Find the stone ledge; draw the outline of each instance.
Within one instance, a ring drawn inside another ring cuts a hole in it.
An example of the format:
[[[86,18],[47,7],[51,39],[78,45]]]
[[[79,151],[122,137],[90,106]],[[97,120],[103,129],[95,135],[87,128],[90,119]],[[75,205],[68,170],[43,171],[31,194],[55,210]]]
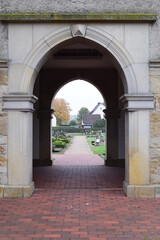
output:
[[[157,19],[157,14],[153,13],[147,14],[149,13],[50,13],[28,13],[19,12],[15,13],[1,13],[0,16],[0,21],[5,22],[64,22],[68,21],[70,22],[74,21],[93,22],[97,21],[100,22],[155,22]]]
[[[154,95],[152,94],[143,94],[137,93],[139,94],[124,94],[124,95],[120,97],[121,102],[125,105],[124,106],[123,110],[126,111],[131,111],[146,110],[153,110],[154,108]]]
[[[36,96],[32,95],[5,95],[4,94],[3,99],[4,104],[3,111],[8,111],[12,110],[16,111],[14,110],[25,112],[32,112],[34,111],[33,106],[33,105],[37,100],[38,98]]]
[[[34,183],[33,181],[30,185],[26,186],[20,186],[4,185],[0,185],[0,198],[22,198],[22,197],[26,198],[31,196],[34,191],[35,187],[34,188]]]
[[[149,66],[151,67],[149,68],[158,68],[159,70],[160,66],[160,59],[156,59],[154,60],[150,60]]]
[[[8,60],[0,60],[0,70],[1,68],[3,69],[6,68],[4,69],[8,68]]]
[[[135,198],[156,198],[160,197],[160,186],[159,184],[153,185],[128,185],[124,180],[123,185],[123,189],[124,193],[128,196],[126,197]]]

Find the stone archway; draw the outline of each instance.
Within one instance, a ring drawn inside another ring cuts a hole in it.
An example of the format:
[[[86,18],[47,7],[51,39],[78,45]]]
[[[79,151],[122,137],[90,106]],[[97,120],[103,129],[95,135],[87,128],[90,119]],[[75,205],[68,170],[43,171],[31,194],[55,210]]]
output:
[[[55,48],[61,43],[69,39],[77,37],[81,37],[90,40],[99,44],[109,51],[113,55],[121,76],[122,76],[122,79],[125,91],[127,93],[135,94],[138,93],[138,88],[136,76],[133,67],[134,62],[132,58],[125,48],[112,36],[98,28],[97,27],[81,25],[73,25],[69,26],[66,26],[50,33],[39,41],[28,54],[22,63],[18,65],[19,74],[15,81],[14,74],[15,68],[18,66],[14,66],[11,70],[13,74],[11,77],[11,84],[9,87],[9,91],[12,93],[17,92],[21,92],[25,94],[32,94],[35,80],[38,73],[41,68],[50,55],[54,48]],[[120,67],[118,67],[119,63]]]
[[[125,116],[125,149],[126,173],[124,185],[124,190],[127,195],[131,197],[138,196],[154,196],[155,187],[150,185],[149,160],[149,110],[153,108],[153,96],[149,94],[149,85],[148,78],[144,79],[139,77],[137,82],[137,78],[140,74],[139,65],[133,59],[124,46],[117,41],[115,37],[102,30],[92,25],[67,25],[58,29],[42,37],[28,53],[22,62],[18,64],[14,64],[9,67],[10,74],[9,77],[9,94],[4,97],[4,110],[8,111],[8,179],[8,189],[12,189],[13,192],[18,192],[19,196],[27,196],[31,195],[34,188],[32,180],[32,143],[31,139],[32,131],[32,117],[33,105],[36,99],[33,95],[33,88],[37,74],[54,49],[61,43],[69,39],[79,37],[93,41],[105,48],[113,56],[124,86],[125,95],[120,98],[124,104]],[[17,135],[18,142],[13,141]]]

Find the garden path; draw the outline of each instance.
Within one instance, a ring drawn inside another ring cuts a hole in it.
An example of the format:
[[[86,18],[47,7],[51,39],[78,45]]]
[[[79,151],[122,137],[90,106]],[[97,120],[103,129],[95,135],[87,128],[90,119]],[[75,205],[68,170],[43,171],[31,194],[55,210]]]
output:
[[[97,155],[93,154],[89,145],[87,141],[86,136],[74,136],[72,139],[72,141],[68,148],[65,150],[64,154],[53,154],[52,156],[54,160],[54,166],[61,165],[77,165],[88,165],[92,166],[96,165],[96,166],[100,165],[104,165],[104,160],[100,157]]]
[[[83,154],[81,153],[86,154],[92,154],[92,152],[86,138],[86,136],[75,136],[72,138],[72,142],[68,148],[66,149],[65,154]]]

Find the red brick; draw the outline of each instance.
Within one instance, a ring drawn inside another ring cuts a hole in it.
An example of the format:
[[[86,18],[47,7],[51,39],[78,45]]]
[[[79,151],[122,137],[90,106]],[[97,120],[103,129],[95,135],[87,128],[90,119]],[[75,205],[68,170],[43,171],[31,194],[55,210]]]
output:
[[[43,167],[34,169],[34,176],[35,184],[37,189],[34,193],[31,198],[23,199],[1,199],[0,204],[0,239],[5,240],[13,239],[14,240],[23,239],[28,240],[35,239],[39,240],[44,239],[79,240],[122,240],[144,239],[145,235],[147,239],[159,239],[160,231],[159,222],[160,224],[160,199],[137,199],[127,198],[124,194],[121,188],[117,191],[110,189],[113,187],[122,187],[122,182],[124,178],[124,172],[122,168],[107,167],[100,164],[91,166],[91,160],[89,156],[79,156],[69,157],[71,161],[76,158],[77,163],[80,158],[82,165],[70,165],[64,166],[65,159],[63,154],[61,161],[61,165],[56,165],[53,167]],[[86,161],[86,167],[84,164]],[[104,189],[109,188],[109,190]]]

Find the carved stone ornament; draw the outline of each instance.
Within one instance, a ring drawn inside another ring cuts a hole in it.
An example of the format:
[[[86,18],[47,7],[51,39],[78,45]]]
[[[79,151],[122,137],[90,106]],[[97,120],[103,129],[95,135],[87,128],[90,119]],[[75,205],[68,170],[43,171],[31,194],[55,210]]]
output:
[[[76,36],[84,37],[86,32],[86,26],[85,25],[77,24],[76,25],[72,25],[71,28],[71,30],[73,37],[78,37]]]

